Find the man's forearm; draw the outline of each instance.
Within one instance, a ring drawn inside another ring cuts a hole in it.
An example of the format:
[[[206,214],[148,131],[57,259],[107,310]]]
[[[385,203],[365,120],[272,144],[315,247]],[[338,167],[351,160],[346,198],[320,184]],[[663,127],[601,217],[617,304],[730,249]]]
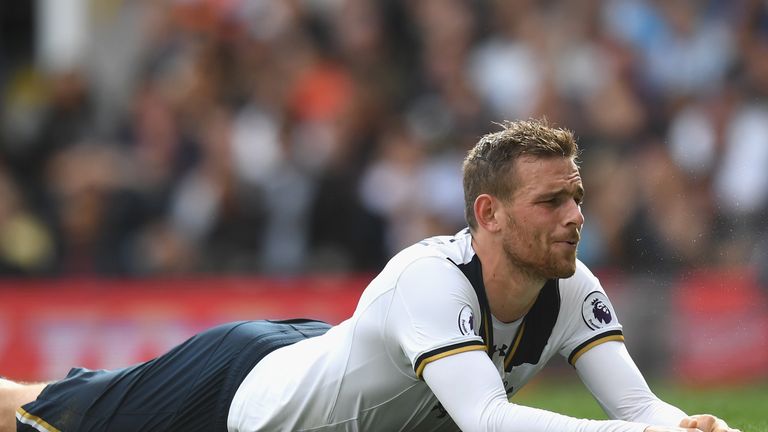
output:
[[[544,410],[509,403],[497,371],[484,352],[472,351],[450,356],[431,363],[424,369],[424,378],[443,406],[462,431],[547,432],[643,432],[648,425],[644,424],[617,420],[594,420],[580,419]]]
[[[671,426],[678,426],[687,415],[682,410],[659,399],[650,389],[644,378],[627,351],[623,343],[617,342],[609,342],[594,348],[582,356],[576,365],[579,376],[609,417],[624,420]]]

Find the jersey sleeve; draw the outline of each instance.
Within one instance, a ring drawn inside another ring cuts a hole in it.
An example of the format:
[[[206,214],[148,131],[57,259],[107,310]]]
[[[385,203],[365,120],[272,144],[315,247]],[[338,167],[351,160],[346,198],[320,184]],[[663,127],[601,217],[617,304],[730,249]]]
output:
[[[457,353],[475,350],[485,350],[485,343],[479,335],[479,324],[481,317],[479,302],[472,286],[457,267],[447,259],[436,257],[424,257],[413,262],[403,271],[397,282],[386,320],[386,330],[408,359],[417,378],[421,379],[424,367],[431,362]]]
[[[568,279],[561,280],[561,291],[564,311],[566,334],[559,353],[567,358],[568,362],[574,366],[580,356],[596,346],[609,341],[624,341],[622,326],[619,321],[614,308],[599,281],[583,264],[579,262],[574,276]]]
[[[576,366],[577,373],[585,385],[605,412],[610,418],[641,422],[658,425],[677,426],[688,415],[678,408],[659,399],[650,389],[642,374],[635,364],[624,345],[617,343],[607,343],[596,347],[583,355]]]
[[[514,404],[509,401],[501,380],[495,367],[485,354],[477,352],[467,352],[433,362],[424,369],[424,380],[459,428],[463,431],[552,432],[574,431],[585,432],[643,432],[649,424],[629,422],[620,420],[590,420],[571,417],[545,410]]]

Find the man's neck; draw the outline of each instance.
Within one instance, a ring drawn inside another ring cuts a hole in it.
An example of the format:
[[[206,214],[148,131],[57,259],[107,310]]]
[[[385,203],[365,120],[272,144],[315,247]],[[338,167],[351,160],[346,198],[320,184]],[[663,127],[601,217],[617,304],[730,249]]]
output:
[[[494,317],[503,322],[512,322],[521,318],[528,312],[535,302],[546,280],[515,267],[511,264],[502,251],[487,250],[495,245],[484,245],[473,239],[473,247],[482,264],[483,280],[491,311]]]

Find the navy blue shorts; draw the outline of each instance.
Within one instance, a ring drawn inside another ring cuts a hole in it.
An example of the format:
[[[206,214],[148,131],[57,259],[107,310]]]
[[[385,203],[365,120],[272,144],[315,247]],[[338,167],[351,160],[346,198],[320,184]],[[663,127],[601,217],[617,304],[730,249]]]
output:
[[[71,370],[66,378],[46,386],[36,400],[23,406],[17,417],[17,431],[77,432],[96,431],[132,432],[143,431],[191,431],[212,432],[225,431],[229,407],[239,385],[258,361],[274,350],[301,340],[323,334],[331,327],[326,323],[309,320],[290,320],[286,321],[247,321],[224,324],[196,335],[167,353],[150,361],[122,369],[108,371],[77,368]]]

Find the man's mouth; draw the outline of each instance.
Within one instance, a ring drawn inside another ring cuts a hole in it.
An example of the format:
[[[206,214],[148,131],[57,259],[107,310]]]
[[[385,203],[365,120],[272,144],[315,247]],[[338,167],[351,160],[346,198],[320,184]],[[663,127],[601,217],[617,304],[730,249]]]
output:
[[[576,246],[578,243],[580,239],[577,237],[573,237],[575,238],[571,238],[559,240],[558,239],[557,243],[564,243],[568,244],[572,246]]]

